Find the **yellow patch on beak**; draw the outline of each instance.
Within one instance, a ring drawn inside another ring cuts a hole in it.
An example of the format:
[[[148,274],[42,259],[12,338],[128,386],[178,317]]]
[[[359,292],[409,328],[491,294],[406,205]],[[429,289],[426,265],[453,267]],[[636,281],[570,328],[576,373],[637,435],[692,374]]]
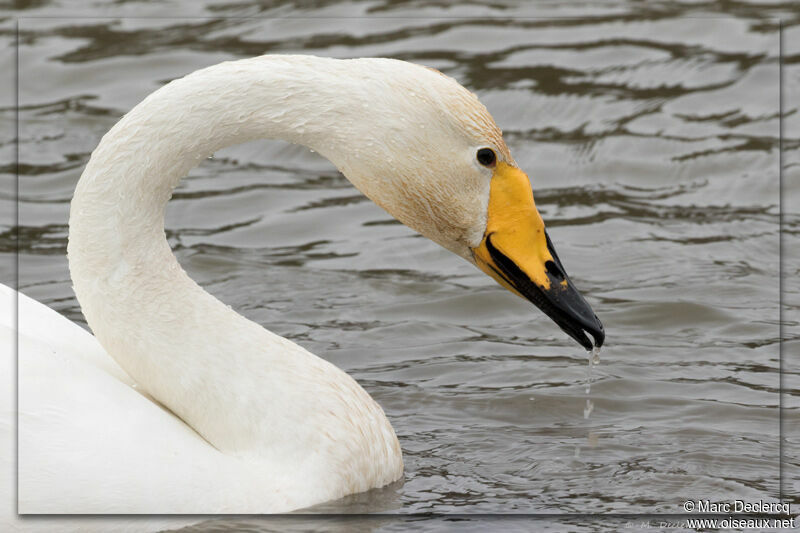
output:
[[[535,205],[531,187],[527,175],[515,167],[504,163],[498,163],[491,180],[486,229],[482,241],[472,252],[477,266],[510,291],[530,301],[538,307],[571,337],[588,350],[602,345],[605,338],[603,326],[589,305],[568,277],[545,230],[543,221]]]
[[[530,183],[527,175],[519,169],[500,161],[496,167],[490,183],[490,192],[486,230],[480,245],[472,250],[477,266],[503,286],[513,292],[524,297],[509,281],[493,258],[489,250],[491,245],[509,259],[534,283],[545,290],[550,288],[550,280],[547,275],[545,263],[554,259],[548,249],[544,223],[536,208]]]

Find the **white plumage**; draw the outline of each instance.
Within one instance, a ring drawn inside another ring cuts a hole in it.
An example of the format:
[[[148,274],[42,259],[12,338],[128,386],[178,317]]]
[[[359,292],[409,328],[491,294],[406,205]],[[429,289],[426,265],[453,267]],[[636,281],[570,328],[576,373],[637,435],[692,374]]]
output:
[[[406,224],[470,261],[485,231],[491,171],[475,163],[475,149],[488,145],[508,164],[514,164],[494,122],[474,96],[450,78],[424,67],[387,59],[338,60],[300,56],[266,56],[212,66],[168,84],[145,99],[104,136],[81,177],[71,206],[68,256],[75,290],[94,337],[49,309],[20,294],[19,395],[19,511],[23,513],[262,513],[288,511],[388,484],[403,476],[400,445],[382,410],[354,380],[334,366],[233,312],[187,277],[166,243],[163,228],[164,208],[177,182],[198,162],[224,146],[257,138],[279,138],[309,146],[332,161],[362,192]],[[0,291],[5,308],[0,329],[4,343],[13,338],[10,288]],[[0,423],[4,446],[10,433],[11,405],[5,402]],[[8,450],[3,448],[4,469],[12,468]],[[4,371],[13,358],[3,353]]]

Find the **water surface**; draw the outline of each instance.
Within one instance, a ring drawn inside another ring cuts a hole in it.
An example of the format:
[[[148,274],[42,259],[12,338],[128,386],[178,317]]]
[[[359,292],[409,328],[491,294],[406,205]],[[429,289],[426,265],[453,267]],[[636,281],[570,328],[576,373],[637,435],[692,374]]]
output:
[[[607,340],[588,395],[586,354],[533,306],[505,291],[472,266],[401,225],[361,195],[324,159],[304,148],[279,142],[254,142],[222,150],[190,173],[169,204],[166,233],[181,263],[195,280],[237,311],[345,369],[382,405],[398,434],[407,464],[404,482],[314,509],[322,512],[447,513],[680,513],[685,499],[771,501],[779,496],[779,63],[778,16],[785,16],[787,37],[800,36],[788,6],[737,3],[725,14],[711,4],[613,2],[601,4],[542,3],[536,8],[497,2],[451,8],[434,3],[371,1],[302,3],[192,2],[181,0],[169,3],[95,1],[84,19],[58,2],[30,2],[20,22],[19,224],[21,290],[85,326],[71,287],[65,257],[69,199],[92,148],[121,115],[167,81],[216,62],[266,53],[307,53],[337,57],[388,56],[436,67],[477,93],[500,125],[517,162],[531,177],[537,203],[564,265],[606,326]],[[197,531],[304,529],[305,521],[264,522],[226,518],[196,527]],[[800,82],[800,47],[788,44],[785,76]],[[342,527],[389,530],[399,524],[365,519]],[[798,402],[791,392],[785,397],[787,424],[797,425]],[[1,130],[0,155],[13,157],[13,131]],[[14,246],[10,221],[0,238],[4,258],[10,258]],[[786,216],[787,233],[798,234],[798,217]],[[797,126],[797,108],[785,109],[787,124]],[[13,108],[0,109],[3,125],[13,120]],[[799,488],[795,476],[784,486],[795,498]],[[2,38],[10,44],[14,27],[6,23]],[[786,148],[797,148],[799,135],[788,136]],[[449,527],[447,522],[430,520],[429,528]],[[3,280],[13,279],[13,269],[4,267]],[[7,194],[1,208],[14,205]]]

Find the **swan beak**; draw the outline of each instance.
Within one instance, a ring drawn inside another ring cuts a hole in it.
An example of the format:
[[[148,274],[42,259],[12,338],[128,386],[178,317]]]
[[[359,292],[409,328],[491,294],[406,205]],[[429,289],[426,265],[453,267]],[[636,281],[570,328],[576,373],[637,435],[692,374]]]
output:
[[[491,181],[486,230],[479,246],[471,249],[476,265],[508,290],[532,302],[572,338],[588,350],[602,345],[605,337],[603,326],[589,305],[567,275],[546,232],[543,221],[535,205],[532,190],[527,175],[516,167],[500,162],[496,167]],[[595,339],[593,344],[588,335]]]

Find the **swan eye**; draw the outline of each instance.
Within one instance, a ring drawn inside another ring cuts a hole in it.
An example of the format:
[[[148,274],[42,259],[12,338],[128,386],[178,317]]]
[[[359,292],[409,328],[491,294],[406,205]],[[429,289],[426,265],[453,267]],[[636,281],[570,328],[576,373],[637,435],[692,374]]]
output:
[[[477,151],[476,158],[479,163],[484,166],[489,167],[493,167],[496,162],[496,154],[492,149],[488,148],[482,148]]]

